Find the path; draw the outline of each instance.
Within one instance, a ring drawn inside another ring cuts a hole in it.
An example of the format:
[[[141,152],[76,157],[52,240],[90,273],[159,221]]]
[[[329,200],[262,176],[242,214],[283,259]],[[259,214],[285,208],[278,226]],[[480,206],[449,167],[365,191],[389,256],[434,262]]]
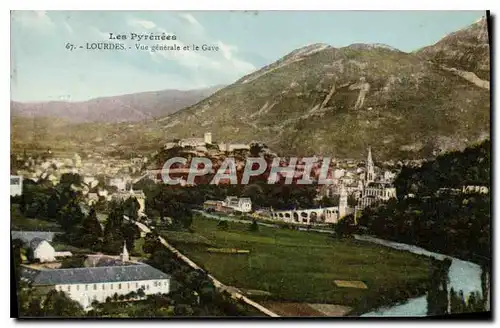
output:
[[[251,300],[233,288],[225,285],[218,280],[214,277],[212,275],[208,274],[209,279],[211,280],[215,287],[219,289],[219,291],[228,291],[233,299],[237,300],[241,300],[265,314],[271,317],[278,317],[280,316],[259,304]],[[192,268],[196,270],[203,270],[203,269],[167,242],[163,237],[159,237],[160,242],[172,252],[178,256],[186,263]],[[134,222],[143,232],[147,233],[151,232],[150,228],[143,224],[139,222]]]
[[[219,216],[208,213],[204,211],[198,210],[194,210],[194,211],[199,213],[208,218],[211,218],[216,219],[221,221],[225,221],[238,223],[251,224],[253,220],[248,220],[238,219],[227,216]],[[271,227],[275,228],[279,227],[279,226],[272,224],[260,222],[259,222],[257,218],[256,221],[259,225]]]
[[[195,212],[197,212],[201,214],[207,218],[210,218],[222,221],[234,222],[239,223],[250,224],[253,222],[249,220],[236,219],[231,217],[223,216],[219,216],[208,213],[204,211],[199,210],[195,210]],[[332,230],[328,230],[316,228],[299,227],[298,230],[301,231],[309,231],[316,232],[333,234],[335,232]],[[279,225],[260,222],[259,219],[256,219],[257,224],[260,225],[275,228],[279,228]]]

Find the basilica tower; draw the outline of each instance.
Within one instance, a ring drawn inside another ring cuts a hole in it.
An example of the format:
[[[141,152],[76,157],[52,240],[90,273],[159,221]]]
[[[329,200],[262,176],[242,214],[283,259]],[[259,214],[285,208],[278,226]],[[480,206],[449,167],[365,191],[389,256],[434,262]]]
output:
[[[366,166],[365,181],[365,185],[375,181],[375,176],[373,159],[372,158],[371,147],[369,147],[368,150],[368,154]]]

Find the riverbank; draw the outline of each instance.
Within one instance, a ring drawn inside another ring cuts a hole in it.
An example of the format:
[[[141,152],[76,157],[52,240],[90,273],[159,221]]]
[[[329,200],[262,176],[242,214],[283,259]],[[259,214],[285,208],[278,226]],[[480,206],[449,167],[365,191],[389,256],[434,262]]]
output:
[[[248,223],[237,222],[232,218],[227,218],[227,229],[219,227],[219,220],[195,216],[192,227],[193,233],[169,231],[159,231],[161,235],[188,257],[226,284],[242,290],[261,290],[260,295],[251,295],[257,302],[316,304],[347,306],[354,309],[367,309],[389,304],[404,297],[412,297],[416,291],[420,292],[427,282],[429,264],[427,258],[352,239],[339,239],[330,234],[277,228],[260,225],[258,231],[251,231]],[[209,248],[231,248],[248,250],[249,254],[226,254],[209,252]],[[335,282],[340,280],[349,281],[360,281],[366,284],[368,289],[338,286]]]
[[[448,258],[452,260],[448,275],[449,281],[448,286],[448,290],[454,289],[456,291],[462,290],[465,295],[469,295],[474,292],[482,293],[481,280],[481,275],[482,271],[479,265],[449,256],[427,250],[418,246],[405,244],[364,235],[355,235],[356,240],[362,240],[387,247],[392,249],[396,249],[441,260]],[[397,316],[425,316],[427,313],[427,300],[424,295],[419,297],[412,297],[404,302],[399,303],[389,307],[385,306],[363,314],[362,317]]]

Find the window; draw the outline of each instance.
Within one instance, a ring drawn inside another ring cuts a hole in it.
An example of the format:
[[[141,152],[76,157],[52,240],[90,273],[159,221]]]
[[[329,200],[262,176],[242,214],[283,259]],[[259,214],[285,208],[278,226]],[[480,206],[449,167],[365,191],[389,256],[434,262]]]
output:
[[[136,288],[139,288],[139,286],[137,282],[135,285]]]
[[[164,286],[167,286],[167,281],[165,281],[164,284]]]
[[[71,286],[68,286],[67,288],[68,292],[71,291]]]
[[[79,285],[76,286],[77,291],[79,291]]]
[[[118,289],[121,289],[122,285],[121,287],[121,283],[119,284],[118,285]]]
[[[130,289],[130,283],[127,283],[127,289]]]
[[[88,285],[85,285],[85,289],[87,292],[88,288]]]
[[[94,284],[93,287],[94,290],[97,290],[97,284]]]
[[[113,284],[110,284],[110,289],[113,290]]]
[[[102,284],[102,289],[105,290],[105,284]]]
[[[146,285],[146,290],[149,290],[149,285],[150,284]]]

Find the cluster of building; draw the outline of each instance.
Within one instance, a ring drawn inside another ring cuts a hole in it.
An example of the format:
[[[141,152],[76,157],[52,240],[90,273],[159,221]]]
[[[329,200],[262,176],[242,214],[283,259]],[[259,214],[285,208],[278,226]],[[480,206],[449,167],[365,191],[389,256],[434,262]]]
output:
[[[75,154],[74,159],[67,161],[63,161],[53,158],[45,160],[39,160],[35,161],[30,158],[25,163],[29,169],[23,168],[15,171],[16,174],[10,176],[10,192],[11,196],[21,196],[23,192],[23,185],[26,180],[31,180],[35,182],[42,180],[49,181],[54,185],[59,184],[61,176],[66,173],[79,174],[82,178],[82,183],[78,185],[72,185],[73,190],[81,192],[86,205],[91,206],[100,201],[124,201],[131,197],[135,198],[139,203],[140,207],[139,212],[143,214],[145,211],[145,194],[140,190],[133,190],[132,185],[145,176],[144,175],[134,179],[131,174],[125,174],[114,176],[107,176],[103,174],[90,175],[88,170],[80,170],[88,164],[82,164],[80,156]],[[138,169],[144,159],[140,158],[132,161],[121,161],[120,168],[129,168],[133,167]]]
[[[396,171],[383,170],[375,166],[372,156],[371,148],[369,147],[365,167],[358,167],[349,171],[343,169],[334,171],[333,184],[325,186],[320,192],[320,196],[333,197],[341,194],[344,189],[350,197],[351,196],[356,200],[357,204],[353,210],[361,210],[376,203],[389,200],[396,197],[396,188],[392,185],[397,173]]]
[[[354,214],[363,209],[376,203],[385,201],[396,197],[396,188],[391,184],[396,174],[390,171],[382,172],[379,168],[375,167],[372,156],[371,149],[369,147],[365,168],[360,167],[352,162],[351,168],[337,168],[332,171],[332,184],[326,185],[319,189],[318,200],[324,197],[330,198],[339,197],[339,202],[338,206],[326,207],[321,207],[310,209],[297,209],[281,211],[276,211],[272,210],[265,213],[273,219],[284,221],[289,223],[306,224],[325,224],[336,223],[347,215]],[[355,199],[356,205],[349,205],[348,200],[349,196]]]
[[[36,263],[22,264],[21,279],[27,283],[39,293],[43,295],[52,290],[62,291],[70,298],[81,304],[84,309],[89,310],[93,302],[105,302],[116,295],[130,296],[132,292],[137,293],[141,289],[145,295],[161,293],[165,294],[170,292],[171,278],[170,276],[146,264],[130,260],[125,243],[120,257],[97,254],[91,254],[87,255],[82,267],[74,268],[60,268],[61,264],[58,260],[58,253],[67,253],[63,256],[72,256],[66,252],[55,252],[50,243],[54,233],[38,232],[12,232],[12,239],[21,239],[30,250],[35,253]],[[132,299],[138,299],[137,295]]]
[[[250,144],[246,143],[235,143],[213,142],[212,139],[212,133],[210,132],[205,133],[203,138],[188,138],[167,142],[164,146],[165,149],[171,149],[177,147],[190,147],[196,150],[204,152],[208,151],[208,147],[224,152],[230,152],[238,150],[250,150]]]
[[[50,181],[54,184],[59,183],[60,179],[63,174],[70,173],[78,174],[83,177],[87,177],[89,181],[97,179],[96,176],[106,176],[111,177],[124,176],[122,177],[132,176],[141,172],[144,164],[148,161],[147,157],[134,158],[129,160],[111,158],[107,158],[97,154],[93,155],[87,155],[84,161],[79,154],[75,154],[71,157],[54,157],[51,153],[47,153],[47,156],[41,156],[36,158],[24,156],[18,156],[16,160],[22,164],[16,170],[16,174],[21,175],[36,182],[41,179]]]
[[[236,212],[243,213],[248,213],[252,211],[252,203],[250,198],[244,198],[246,197],[241,198],[234,196],[227,196],[225,200],[208,200],[204,202],[203,207],[205,210],[221,212],[226,213]]]

